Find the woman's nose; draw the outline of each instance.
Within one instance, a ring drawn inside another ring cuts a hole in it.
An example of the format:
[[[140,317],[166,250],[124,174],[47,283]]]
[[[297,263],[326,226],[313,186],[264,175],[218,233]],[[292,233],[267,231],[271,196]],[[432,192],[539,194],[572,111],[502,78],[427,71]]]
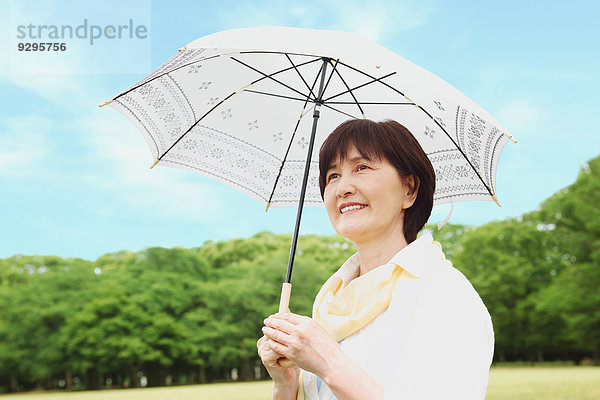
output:
[[[345,177],[343,176],[339,178],[337,188],[337,195],[340,197],[346,197],[346,196],[354,194],[356,191],[356,189],[353,182],[351,177]]]

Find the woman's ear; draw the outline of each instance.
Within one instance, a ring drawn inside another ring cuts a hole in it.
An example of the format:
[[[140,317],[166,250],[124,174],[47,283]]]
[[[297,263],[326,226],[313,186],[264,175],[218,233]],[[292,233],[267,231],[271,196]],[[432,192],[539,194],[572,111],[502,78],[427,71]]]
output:
[[[411,207],[414,203],[416,199],[418,192],[420,182],[418,178],[411,175],[408,176],[403,178],[404,184],[406,191],[405,195],[406,195],[403,205],[403,209],[407,209]]]

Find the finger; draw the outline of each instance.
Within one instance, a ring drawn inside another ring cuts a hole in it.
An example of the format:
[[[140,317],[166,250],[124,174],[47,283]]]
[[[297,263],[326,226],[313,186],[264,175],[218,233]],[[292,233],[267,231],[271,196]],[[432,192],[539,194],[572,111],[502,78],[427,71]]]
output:
[[[279,320],[283,320],[295,325],[296,325],[300,324],[311,318],[292,313],[277,313],[270,316],[266,319],[264,321],[266,326],[270,321],[271,321],[275,319]]]
[[[266,352],[272,350],[271,346],[270,348],[270,343],[275,341],[266,336],[263,336],[259,341],[258,350],[259,354],[262,352]]]
[[[293,324],[290,322],[284,319],[276,318],[278,317],[274,317],[266,320],[265,323],[266,326],[283,332],[289,334],[295,331],[297,325]]]
[[[263,335],[262,337],[258,339],[257,344],[257,348],[260,349],[260,348],[265,346],[265,342],[269,339],[267,337]]]
[[[265,346],[258,351],[258,353],[263,362],[267,362],[274,363],[282,356],[280,354],[273,350],[269,344]]]
[[[275,352],[271,350],[269,350],[269,351],[265,353],[260,355],[261,361],[266,367],[272,367],[281,366],[278,363],[282,356]]]
[[[308,317],[292,313],[277,313],[275,318],[281,319],[287,321],[292,324],[297,325],[301,324],[305,322],[310,318]]]
[[[282,320],[287,321],[291,323],[291,322],[287,320],[288,319],[283,316],[287,313],[275,313],[277,314],[273,314],[268,317],[264,319],[263,323],[266,325],[270,325],[271,322],[275,320]]]
[[[276,342],[266,337],[263,337],[264,339],[261,344],[261,345],[258,349],[258,354],[263,362],[267,362],[271,364],[275,364],[278,359],[282,357],[282,355],[276,352],[273,348],[272,344]]]
[[[279,330],[268,327],[267,328],[266,326],[262,328],[263,334],[273,341],[279,342],[281,344],[286,345],[286,344],[289,340],[289,335],[286,333]]]
[[[268,345],[269,349],[274,353],[271,353],[276,355],[277,360],[282,357],[288,358],[287,357],[288,349],[285,345],[274,340],[269,340]]]

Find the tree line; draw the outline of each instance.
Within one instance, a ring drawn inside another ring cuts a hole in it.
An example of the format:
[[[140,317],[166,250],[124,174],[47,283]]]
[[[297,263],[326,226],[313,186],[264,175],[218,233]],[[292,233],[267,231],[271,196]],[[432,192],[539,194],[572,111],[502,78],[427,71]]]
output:
[[[206,243],[196,248],[149,248],[139,252],[123,251],[104,255],[93,261],[52,256],[15,256],[0,260],[0,392],[27,390],[36,388],[73,390],[86,388],[155,386],[232,380],[232,370],[239,380],[265,379],[267,375],[255,351],[264,317],[277,311],[291,237],[264,232],[245,239]],[[448,224],[440,232],[428,226],[456,268],[462,271],[476,288],[492,315],[496,340],[494,362],[567,360],[600,363],[600,156],[584,165],[575,183],[555,194],[536,210],[519,217],[475,227]],[[351,243],[340,237],[307,235],[300,238],[294,271],[294,285],[290,307],[294,312],[310,316],[314,297],[322,284],[355,250]]]

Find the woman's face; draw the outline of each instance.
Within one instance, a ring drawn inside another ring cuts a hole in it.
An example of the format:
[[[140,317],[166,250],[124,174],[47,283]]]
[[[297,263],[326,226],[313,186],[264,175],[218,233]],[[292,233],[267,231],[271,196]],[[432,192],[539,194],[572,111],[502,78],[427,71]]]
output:
[[[375,240],[381,240],[394,235],[403,235],[403,225],[404,209],[409,208],[414,202],[416,195],[414,188],[414,181],[413,177],[401,178],[394,166],[384,159],[378,160],[367,160],[352,146],[345,161],[336,160],[327,173],[324,194],[324,201],[330,221],[336,232],[357,244]]]

